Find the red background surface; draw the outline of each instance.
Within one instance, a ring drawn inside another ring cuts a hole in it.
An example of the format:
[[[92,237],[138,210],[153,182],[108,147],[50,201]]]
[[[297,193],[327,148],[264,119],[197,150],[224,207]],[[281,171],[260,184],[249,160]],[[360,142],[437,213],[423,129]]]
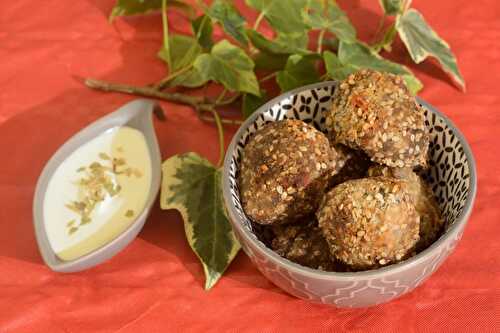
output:
[[[185,240],[182,222],[178,213],[155,208],[143,231],[124,251],[103,265],[78,274],[57,274],[44,267],[37,249],[32,225],[31,208],[35,182],[45,162],[62,143],[83,126],[130,100],[129,96],[96,92],[85,88],[74,76],[98,78],[143,85],[159,79],[165,74],[164,66],[155,56],[161,42],[161,20],[159,15],[117,20],[114,26],[106,21],[114,0],[48,1],[17,0],[0,2],[0,332],[98,332],[249,331],[404,331],[470,331],[485,332],[500,331],[500,243],[497,238],[500,231],[500,155],[498,135],[500,131],[500,98],[498,92],[498,75],[500,71],[500,4],[496,1],[445,0],[439,1],[414,1],[414,5],[452,46],[467,82],[467,93],[460,93],[432,60],[412,67],[426,86],[421,96],[449,116],[463,132],[471,145],[477,161],[479,189],[475,207],[465,233],[455,252],[431,278],[415,291],[391,303],[367,309],[343,310],[308,303],[287,295],[265,279],[243,253],[239,254],[219,283],[209,293],[202,289],[203,271]],[[163,156],[195,150],[215,162],[218,151],[215,129],[212,125],[200,122],[188,107],[164,103],[169,121],[155,124]],[[346,1],[340,2],[360,30],[362,38],[370,38],[380,15],[377,1]],[[188,23],[178,15],[171,15],[172,29],[181,33],[190,31]],[[390,57],[409,64],[409,58],[399,41]],[[235,129],[228,129],[227,142]],[[247,12],[252,21],[256,14]]]

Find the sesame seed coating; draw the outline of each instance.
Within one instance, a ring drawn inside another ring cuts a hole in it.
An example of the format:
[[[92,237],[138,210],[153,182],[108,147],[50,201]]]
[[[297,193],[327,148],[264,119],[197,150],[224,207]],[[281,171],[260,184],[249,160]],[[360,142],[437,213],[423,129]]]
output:
[[[424,121],[424,112],[410,93],[401,76],[364,69],[350,75],[346,80],[340,83],[334,93],[332,107],[326,118],[326,125],[336,143],[342,143],[354,149],[361,149],[375,162],[394,167],[410,167],[426,164],[429,137]]]
[[[392,168],[379,165],[371,167],[368,171],[368,176],[379,176],[392,177],[406,181],[406,190],[410,196],[415,206],[417,212],[420,216],[420,239],[416,247],[417,251],[422,251],[433,243],[438,237],[442,231],[444,226],[444,220],[441,216],[440,210],[432,191],[422,178],[409,168]]]
[[[253,135],[243,150],[239,179],[241,201],[246,214],[257,223],[264,224],[280,224],[292,222],[313,213],[316,209],[330,177],[337,173],[337,152],[331,148],[325,135],[311,126],[299,120],[283,120],[266,124]]]
[[[316,222],[312,217],[308,222],[291,225],[280,225],[272,227],[275,236],[270,247],[281,256],[301,265],[325,271],[339,271],[338,265],[333,257],[330,253],[328,244],[324,238]]]
[[[374,268],[394,263],[403,260],[411,254],[419,238],[419,218],[407,192],[400,190],[404,183],[399,180],[382,177],[374,177],[347,181],[334,188],[326,194],[317,213],[319,225],[330,247],[331,253],[339,260],[355,270],[361,270]]]

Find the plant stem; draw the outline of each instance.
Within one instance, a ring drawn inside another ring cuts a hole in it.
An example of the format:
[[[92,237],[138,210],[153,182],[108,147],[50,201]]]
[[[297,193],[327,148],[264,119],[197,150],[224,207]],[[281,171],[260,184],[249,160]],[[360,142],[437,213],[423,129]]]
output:
[[[376,42],[378,40],[378,36],[382,30],[386,20],[387,16],[385,13],[384,13],[380,21],[373,37],[372,42]]]
[[[206,96],[207,96],[208,87],[208,83],[205,83],[202,88],[202,94],[203,96],[205,101],[207,100]]]
[[[222,100],[218,102],[215,103],[215,106],[222,106],[229,105],[233,103],[240,97],[241,97],[241,93],[237,93],[232,96],[226,99],[227,100]]]
[[[259,83],[261,83],[267,81],[272,78],[276,76],[277,74],[277,72],[274,72],[268,75],[263,77],[264,78],[259,79]]]
[[[218,168],[221,167],[224,160],[225,151],[224,136],[224,131],[221,119],[219,115],[216,110],[213,107],[211,111],[214,118],[217,128],[218,132],[219,144],[219,159],[217,165]]]
[[[221,120],[221,123],[225,125],[229,125],[238,126],[242,124],[244,122],[243,121],[235,119],[231,119],[223,118],[219,116]],[[199,113],[201,114],[198,114],[199,119],[206,122],[215,123],[214,117],[212,116],[206,116],[206,115]]]
[[[189,65],[174,72],[170,74],[166,77],[153,86],[157,89],[161,90],[165,89],[170,81],[171,81],[180,75],[186,72],[192,68],[192,65]]]
[[[317,53],[320,54],[321,54],[322,48],[323,40],[326,30],[324,29],[322,30],[321,30],[318,37],[317,46]]]
[[[164,100],[170,102],[187,105],[195,109],[199,118],[204,121],[211,122],[216,122],[215,117],[208,117],[202,113],[208,112],[213,114],[214,107],[227,105],[231,104],[241,96],[241,94],[237,94],[217,104],[212,103],[204,97],[185,95],[187,94],[162,92],[152,87],[139,87],[121,84],[116,84],[88,78],[84,80],[84,84],[90,88],[106,92],[116,92]],[[242,121],[238,120],[221,118],[219,115],[221,123],[229,125],[241,125]]]
[[[225,96],[227,92],[227,90],[225,87],[221,93],[220,93],[215,102],[216,105],[220,105],[219,104],[223,99]]]
[[[121,84],[117,84],[89,78],[84,81],[85,85],[93,89],[109,92],[118,92],[128,94],[161,99],[176,103],[185,104],[204,111],[211,111],[212,104],[204,103],[204,97],[192,96],[184,94],[163,92],[151,87],[139,87]]]
[[[162,15],[163,35],[163,42],[164,46],[167,56],[167,62],[169,66],[171,65],[171,61],[169,45],[169,34],[168,27],[167,6],[167,2],[166,0],[162,0]]]
[[[196,35],[196,40],[200,40],[199,39],[201,36],[201,34],[206,24],[208,18],[209,17],[205,15],[203,18],[198,30],[198,31]]]
[[[256,30],[257,30],[261,22],[264,17],[264,11],[263,11],[261,12],[260,12],[253,26],[253,29]]]

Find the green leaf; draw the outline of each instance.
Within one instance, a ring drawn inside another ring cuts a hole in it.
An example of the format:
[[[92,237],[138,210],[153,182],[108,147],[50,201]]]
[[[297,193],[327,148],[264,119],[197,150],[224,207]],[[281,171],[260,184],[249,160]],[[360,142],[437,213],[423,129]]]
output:
[[[261,96],[257,96],[250,94],[243,94],[242,109],[242,113],[245,119],[247,118],[261,106],[267,101],[266,91],[262,90],[261,92]]]
[[[277,32],[284,33],[304,33],[308,28],[304,22],[302,17],[302,13],[306,5],[306,0],[289,0],[285,1],[281,0],[245,0],[246,4],[262,13],[268,22]]]
[[[442,39],[436,33],[427,23],[419,12],[414,9],[409,9],[406,13],[398,17],[396,23],[396,27],[402,40],[409,52],[412,58],[416,63],[420,63],[429,56],[435,57],[439,62],[445,71],[449,73],[454,80],[465,90],[465,82],[458,68],[457,61],[448,44]]]
[[[202,50],[196,39],[192,37],[183,35],[176,34],[169,36],[170,54],[170,60],[171,62],[169,70],[172,73],[184,68],[192,65],[195,60],[202,51]],[[160,58],[168,63],[167,56],[167,51],[164,47],[159,51],[158,55]]]
[[[403,74],[402,77],[411,93],[415,95],[415,94],[423,88],[423,85],[421,81],[416,78],[413,74]]]
[[[335,37],[331,37],[333,38],[325,38],[323,41],[323,46],[327,47],[329,49],[334,50],[338,50],[339,44],[339,39]]]
[[[278,71],[284,69],[285,65],[289,56],[288,54],[272,54],[265,52],[258,52],[254,58],[255,64],[255,68],[258,69],[273,71]]]
[[[246,22],[244,18],[233,5],[229,1],[225,0],[215,0],[210,7],[205,13],[215,21],[221,24],[225,32],[231,36],[240,43],[245,46],[247,45],[248,41],[245,30],[245,24]]]
[[[213,32],[213,28],[211,20],[208,16],[202,15],[197,18],[191,23],[194,36],[195,36],[199,44],[206,50],[210,50],[214,43],[212,37]]]
[[[267,53],[276,54],[286,54],[297,53],[306,54],[311,52],[307,49],[308,39],[308,34],[279,34],[277,38],[273,40],[268,39],[258,32],[252,29],[248,29],[247,34],[252,44],[258,49]]]
[[[221,83],[230,91],[238,91],[250,93],[256,95],[260,95],[259,85],[254,72],[254,63],[241,48],[233,45],[226,40],[222,40],[215,45],[209,54],[202,54],[195,60],[194,65],[195,69],[205,78]]]
[[[306,9],[304,11],[304,22],[315,29],[327,30],[336,35],[338,39],[350,42],[356,42],[356,31],[345,13],[335,2],[331,2],[327,0],[308,0]]]
[[[144,14],[153,11],[161,9],[162,5],[162,0],[117,0],[115,5],[112,10],[109,19],[110,21],[119,16],[127,16],[131,15]],[[185,12],[190,16],[194,16],[194,9],[189,5],[179,0],[167,0],[168,7],[174,7],[179,9]]]
[[[165,161],[162,166],[163,176],[160,202],[162,209],[177,209],[183,217],[186,236],[191,247],[203,265],[206,279],[205,284],[205,289],[209,289],[217,282],[240,249],[240,245],[236,239],[229,222],[225,214],[221,188],[221,172],[214,167],[211,163],[194,153],[173,156]]]
[[[276,37],[274,41],[279,44],[284,45],[288,45],[289,50],[294,50],[294,53],[303,53],[301,54],[312,53],[308,49],[309,39],[308,34],[308,30],[303,32],[289,33],[282,33],[278,32]]]
[[[402,65],[390,61],[381,57],[377,54],[372,52],[368,47],[360,43],[346,43],[341,41],[339,45],[338,58],[343,65],[349,65],[356,69],[367,68],[379,71],[392,73],[401,75],[405,80],[411,92],[415,94],[423,87],[419,80],[415,77],[409,69]]]
[[[180,86],[191,88],[199,87],[203,85],[208,82],[208,78],[206,78],[194,67],[186,72],[179,75],[171,81],[168,85],[169,87]]]
[[[356,68],[349,65],[343,65],[338,58],[334,53],[326,50],[323,54],[323,58],[327,74],[331,79],[342,80],[347,79],[348,75],[358,70]]]
[[[194,62],[202,52],[202,49],[195,38],[188,36],[175,34],[169,37],[170,53],[171,59],[170,74],[177,72],[182,70],[183,72],[169,82],[168,87],[181,86],[192,88],[201,86],[207,82],[209,78],[205,78],[199,71],[194,68],[191,68],[184,72],[184,70],[193,66]],[[157,55],[166,62],[168,62],[165,48],[162,48]]]
[[[386,31],[381,41],[380,41],[371,47],[377,53],[382,49],[386,50],[387,52],[391,52],[392,48],[392,44],[396,36],[397,32],[395,25],[396,24],[391,24],[391,25]]]
[[[172,67],[171,60],[169,37],[168,11],[167,0],[162,0],[162,17],[163,39],[163,47],[162,47],[164,50],[163,54],[167,63],[170,69]]]
[[[316,62],[318,59],[318,55],[302,55],[294,54],[289,57],[283,71],[278,72],[276,80],[281,89],[282,92],[287,91],[308,84],[317,82],[320,80],[320,76],[316,68]]]
[[[400,0],[380,0],[380,3],[385,13],[385,14],[390,16],[398,14],[402,9],[402,1]]]
[[[375,70],[388,72],[396,74],[405,74],[409,71],[403,66],[385,59],[371,52],[369,48],[360,43],[347,43],[340,41],[338,54],[339,60],[342,64],[349,64],[356,68],[370,68]]]

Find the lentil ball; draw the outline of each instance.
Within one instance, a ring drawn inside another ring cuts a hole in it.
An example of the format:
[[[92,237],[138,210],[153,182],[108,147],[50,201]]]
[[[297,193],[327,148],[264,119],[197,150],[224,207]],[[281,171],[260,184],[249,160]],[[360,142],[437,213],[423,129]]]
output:
[[[337,186],[326,194],[317,213],[319,225],[334,257],[355,270],[361,270],[374,268],[398,262],[411,255],[419,238],[419,217],[409,196],[406,192],[401,190],[405,182],[392,178],[375,177],[347,181]]]
[[[307,222],[291,225],[280,225],[272,227],[275,237],[270,245],[272,249],[281,256],[301,265],[320,270],[327,271],[337,270],[335,261],[330,253],[328,244],[324,238],[315,220],[311,217]]]
[[[326,125],[336,143],[342,143],[354,149],[361,149],[375,162],[394,167],[412,167],[426,164],[429,138],[425,123],[424,112],[410,93],[401,76],[364,69],[351,75],[339,84],[333,96],[332,110],[326,115]]]
[[[392,168],[379,165],[371,167],[368,171],[368,176],[379,176],[392,177],[406,181],[407,184],[406,189],[414,204],[417,212],[420,216],[420,239],[416,246],[417,251],[421,251],[428,247],[438,238],[442,231],[444,226],[444,220],[441,216],[440,210],[432,191],[422,178],[415,173],[411,168]]]
[[[311,126],[299,120],[282,120],[266,124],[250,138],[243,151],[239,176],[240,196],[245,213],[255,222],[266,225],[290,223],[312,214],[317,208],[328,183],[328,179],[337,172],[337,154],[335,149],[331,148],[325,135]]]

